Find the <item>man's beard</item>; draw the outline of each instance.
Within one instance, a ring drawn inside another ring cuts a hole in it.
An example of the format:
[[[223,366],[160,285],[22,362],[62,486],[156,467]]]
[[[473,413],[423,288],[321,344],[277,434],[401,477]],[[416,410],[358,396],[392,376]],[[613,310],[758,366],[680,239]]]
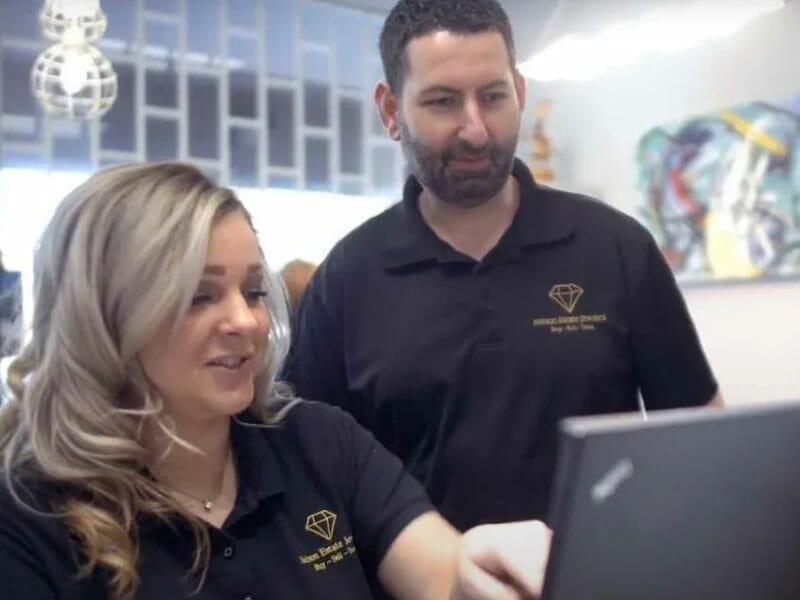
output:
[[[438,155],[418,139],[413,137],[405,124],[401,123],[401,143],[409,170],[430,193],[444,202],[465,208],[475,207],[486,203],[497,195],[505,184],[512,170],[517,140],[516,134],[509,144],[499,145],[490,142],[482,148],[474,148],[462,140],[458,140],[449,145]],[[453,160],[475,158],[484,156],[489,163],[483,168],[457,170],[452,164]]]

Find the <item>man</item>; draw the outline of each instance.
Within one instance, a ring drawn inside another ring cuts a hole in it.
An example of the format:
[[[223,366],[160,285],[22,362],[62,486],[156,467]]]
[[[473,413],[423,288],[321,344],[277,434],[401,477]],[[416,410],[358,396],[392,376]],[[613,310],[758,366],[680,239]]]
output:
[[[634,220],[589,198],[537,186],[524,164],[514,158],[526,92],[524,78],[515,70],[514,47],[508,18],[496,0],[400,0],[387,18],[380,41],[386,79],[374,94],[388,135],[402,144],[411,174],[405,186],[403,201],[354,230],[333,249],[315,276],[302,304],[286,374],[301,396],[330,402],[348,409],[419,478],[442,513],[461,529],[480,523],[546,516],[555,462],[558,420],[570,415],[636,410],[639,389],[649,409],[708,404],[718,389],[676,284],[651,236]]]

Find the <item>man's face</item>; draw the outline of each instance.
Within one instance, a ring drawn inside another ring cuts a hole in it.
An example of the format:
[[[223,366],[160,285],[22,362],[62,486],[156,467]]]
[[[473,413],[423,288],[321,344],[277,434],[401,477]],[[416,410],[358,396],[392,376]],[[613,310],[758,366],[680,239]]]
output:
[[[461,35],[440,31],[413,40],[406,48],[407,70],[401,95],[397,100],[396,135],[400,140],[411,171],[428,191],[440,200],[464,207],[479,206],[497,195],[510,175],[519,132],[521,114],[525,93],[524,80],[511,66],[507,49],[501,34],[494,32]]]

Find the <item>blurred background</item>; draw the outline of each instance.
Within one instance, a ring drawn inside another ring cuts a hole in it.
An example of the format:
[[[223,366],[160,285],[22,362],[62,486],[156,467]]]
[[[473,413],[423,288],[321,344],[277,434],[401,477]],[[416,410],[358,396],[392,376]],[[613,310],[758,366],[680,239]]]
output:
[[[800,1],[786,0],[504,0],[514,28],[520,70],[528,77],[529,92],[518,152],[544,184],[588,194],[640,219],[654,234],[675,271],[726,399],[731,404],[800,398],[800,60]],[[6,271],[21,274],[22,332],[30,318],[32,250],[57,201],[98,167],[134,161],[174,159],[190,161],[222,183],[234,187],[252,212],[270,265],[276,270],[295,258],[318,263],[346,232],[399,199],[405,169],[400,147],[384,135],[372,101],[373,88],[383,74],[376,43],[391,0],[101,0],[108,28],[93,44],[117,76],[101,117],[48,113],[41,107],[71,85],[65,61],[46,54],[55,42],[44,38],[40,14],[49,3],[37,0],[0,0],[0,250]],[[58,79],[60,88],[47,87],[48,77]],[[54,60],[60,72],[47,71]]]

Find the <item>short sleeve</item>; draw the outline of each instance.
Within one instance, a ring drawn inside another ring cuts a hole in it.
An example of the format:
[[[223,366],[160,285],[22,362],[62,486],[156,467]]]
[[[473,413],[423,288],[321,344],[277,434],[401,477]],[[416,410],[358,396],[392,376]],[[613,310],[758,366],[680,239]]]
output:
[[[347,506],[356,546],[367,573],[374,576],[385,554],[398,535],[417,517],[434,509],[421,485],[403,469],[401,461],[390,453],[349,415],[340,409],[311,402],[304,402],[297,410],[306,412],[302,436],[313,430],[316,438],[314,446],[328,449],[326,458],[334,475],[333,480],[340,488]]]
[[[718,388],[685,302],[671,271],[655,242],[648,233],[646,240],[634,250],[634,256],[630,256],[629,286],[631,313],[631,333],[632,353],[639,386],[648,409],[662,409],[703,405],[711,400]]]

